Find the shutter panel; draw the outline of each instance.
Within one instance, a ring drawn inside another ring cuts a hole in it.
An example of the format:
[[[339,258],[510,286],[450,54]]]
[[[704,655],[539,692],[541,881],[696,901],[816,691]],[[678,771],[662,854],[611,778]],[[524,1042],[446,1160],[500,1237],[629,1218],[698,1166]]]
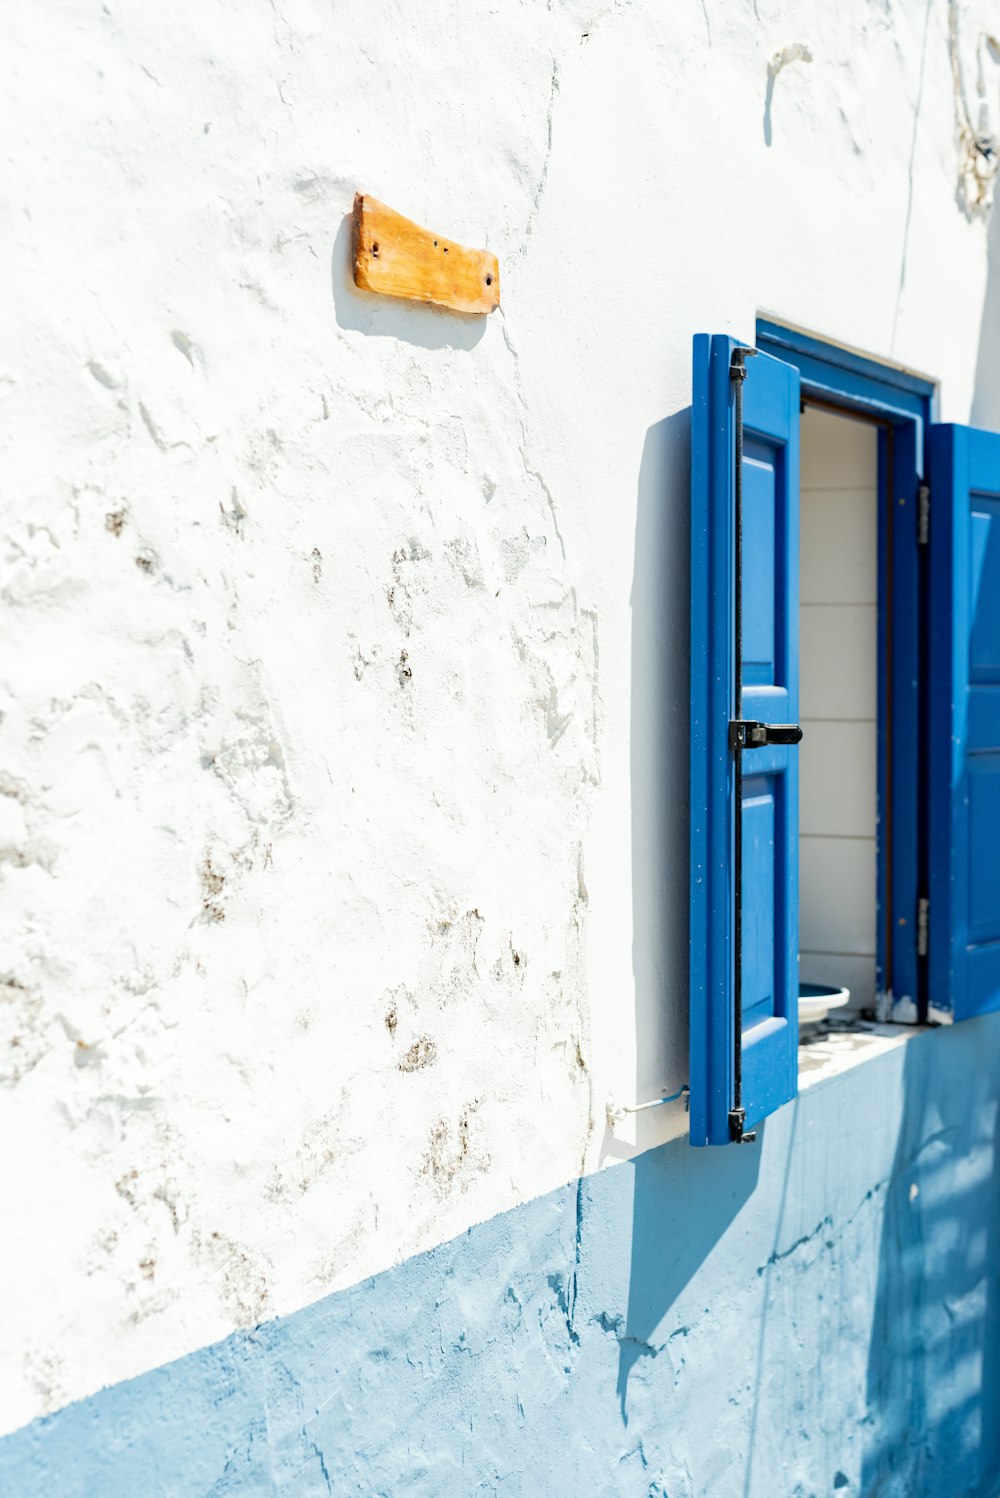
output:
[[[729,721],[739,716],[768,723],[796,723],[798,714],[798,490],[799,371],[764,353],[747,360],[743,389],[743,544],[742,617],[743,697],[741,714],[734,700],[735,630],[735,396],[729,368],[735,343],[727,337],[698,335],[694,343],[692,425],[691,606],[691,729],[690,1128],[692,1144],[725,1144],[731,1137],[729,1113],[734,1101],[734,980],[736,757],[729,745]],[[743,751],[742,822],[742,1101],[749,1130],[797,1092],[798,916],[798,750],[793,744],[771,744]]]
[[[960,426],[932,426],[929,433],[931,510],[930,545],[929,760],[929,1005],[935,1011],[950,1011],[957,1021],[1000,1008],[1000,875],[997,868],[1000,839],[1000,435]]]

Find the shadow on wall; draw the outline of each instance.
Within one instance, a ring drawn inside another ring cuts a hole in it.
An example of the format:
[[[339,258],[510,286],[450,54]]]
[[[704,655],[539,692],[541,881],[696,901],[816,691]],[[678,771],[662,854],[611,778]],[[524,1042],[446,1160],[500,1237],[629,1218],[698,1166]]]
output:
[[[668,1314],[707,1261],[757,1187],[764,1137],[760,1129],[758,1148],[693,1149],[683,1140],[647,1152],[635,1160],[630,1265],[624,1327],[615,1329],[619,1344],[617,1391],[624,1426],[629,1424],[628,1383],[636,1364],[687,1338],[691,1329],[682,1322],[670,1328],[664,1342],[661,1328],[669,1325]]]
[[[903,1110],[884,1212],[867,1377],[867,1429],[860,1492],[887,1498],[904,1498],[915,1493],[943,1493],[942,1474],[948,1470],[948,1493],[994,1498],[1000,1486],[1000,1187],[1000,1124],[995,1073],[990,1067],[974,1068],[962,1089],[941,1087],[942,1047],[956,1042],[947,1032],[906,1046]],[[955,1029],[980,1028],[986,1041],[986,1020],[974,1020]]]
[[[690,407],[662,419],[647,430],[639,469],[632,592],[630,778],[637,1101],[645,1101],[676,1091],[688,1081],[689,875]],[[623,1419],[627,1425],[629,1376],[639,1360],[656,1354],[651,1339],[675,1300],[756,1187],[759,1151],[692,1151],[684,1144],[668,1154],[653,1149],[635,1160],[628,1300],[623,1327],[616,1330],[620,1346],[617,1391]],[[699,1202],[696,1218],[679,1221],[668,1240],[663,1235],[665,1197],[677,1183],[669,1178],[668,1159],[674,1173],[688,1178],[690,1198]],[[654,1116],[640,1114],[636,1121],[640,1149],[655,1126]]]
[[[636,1098],[642,1102],[675,1091],[688,1081],[689,737],[689,685],[690,409],[685,407],[647,430],[639,471],[632,594],[630,766],[633,917],[633,964],[636,1012]]]
[[[991,215],[988,237],[988,260],[987,283],[982,315],[971,419],[972,425],[1000,432],[1000,208],[994,206]]]
[[[352,214],[346,214],[334,240],[331,258],[331,281],[336,320],[340,328],[358,331],[366,335],[390,338],[430,350],[453,348],[471,350],[485,334],[487,318],[483,316],[467,316],[441,308],[380,296],[357,288],[354,284],[352,268]]]

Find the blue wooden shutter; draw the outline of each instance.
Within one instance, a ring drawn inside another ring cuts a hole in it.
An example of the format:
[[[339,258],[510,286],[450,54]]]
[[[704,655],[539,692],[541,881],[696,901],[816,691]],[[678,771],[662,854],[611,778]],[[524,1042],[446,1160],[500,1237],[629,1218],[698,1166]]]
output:
[[[950,1011],[957,1020],[1000,1009],[1000,574],[1000,435],[960,426],[941,425],[930,428],[930,488],[929,833],[929,1002],[933,1010]]]
[[[734,898],[735,756],[729,745],[729,722],[738,715],[734,695],[734,393],[730,373],[733,339],[699,334],[694,341],[692,422],[691,721],[690,1131],[692,1144],[728,1143],[734,1084]],[[748,1130],[797,1093],[798,907],[798,748],[770,745],[744,752],[742,816],[743,852],[743,1102]],[[744,400],[743,718],[794,724],[798,714],[798,493],[799,371],[770,356],[762,354],[747,360]]]

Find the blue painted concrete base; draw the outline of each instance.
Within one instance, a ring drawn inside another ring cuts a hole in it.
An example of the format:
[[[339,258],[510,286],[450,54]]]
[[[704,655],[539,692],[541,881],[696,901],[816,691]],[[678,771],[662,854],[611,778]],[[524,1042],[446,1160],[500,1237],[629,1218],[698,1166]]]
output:
[[[1000,1020],[992,1018],[929,1034],[810,1091],[766,1123],[758,1146],[697,1152],[681,1141],[562,1189],[473,1229],[461,1238],[310,1307],[75,1404],[0,1441],[0,1490],[7,1498],[264,1495],[450,1498],[622,1495],[636,1498],[802,1498],[823,1494],[909,1498],[994,1497],[1000,1485],[1000,1185],[997,1169]]]

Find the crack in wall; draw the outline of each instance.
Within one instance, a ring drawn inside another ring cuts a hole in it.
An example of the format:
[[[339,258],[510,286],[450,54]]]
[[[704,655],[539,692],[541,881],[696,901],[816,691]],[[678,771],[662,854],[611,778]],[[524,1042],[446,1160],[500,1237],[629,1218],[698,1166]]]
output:
[[[527,244],[532,235],[547,183],[553,146],[553,127],[555,104],[559,89],[559,67],[558,62],[554,57],[552,62],[548,103],[546,113],[546,146],[539,180],[533,195],[525,230],[525,245],[520,253],[525,254],[527,250]]]
[[[836,1220],[830,1215],[826,1215],[808,1232],[799,1237],[785,1249],[772,1251],[767,1260],[755,1269],[756,1278],[763,1277],[770,1268],[795,1256],[800,1250],[835,1228],[841,1238],[852,1226],[864,1207],[888,1187],[889,1181],[884,1179],[871,1187],[848,1217]],[[824,1238],[822,1247],[830,1251],[836,1247],[836,1239]]]
[[[519,357],[509,333],[503,307],[500,311],[500,323],[503,340],[512,360],[514,371],[515,387],[522,415],[519,419],[521,437],[519,452],[524,473],[539,486],[544,496],[563,561],[567,559],[566,547],[559,523],[555,500],[549,485],[539,470],[533,466],[527,455],[527,438],[526,419],[529,409],[523,386]]]
[[[907,174],[907,197],[904,224],[900,271],[890,341],[890,354],[894,351],[905,285],[912,216],[915,174],[915,163],[919,123],[923,101],[927,47],[930,19],[933,0],[927,0],[924,18],[916,98],[914,106],[911,140]]]

